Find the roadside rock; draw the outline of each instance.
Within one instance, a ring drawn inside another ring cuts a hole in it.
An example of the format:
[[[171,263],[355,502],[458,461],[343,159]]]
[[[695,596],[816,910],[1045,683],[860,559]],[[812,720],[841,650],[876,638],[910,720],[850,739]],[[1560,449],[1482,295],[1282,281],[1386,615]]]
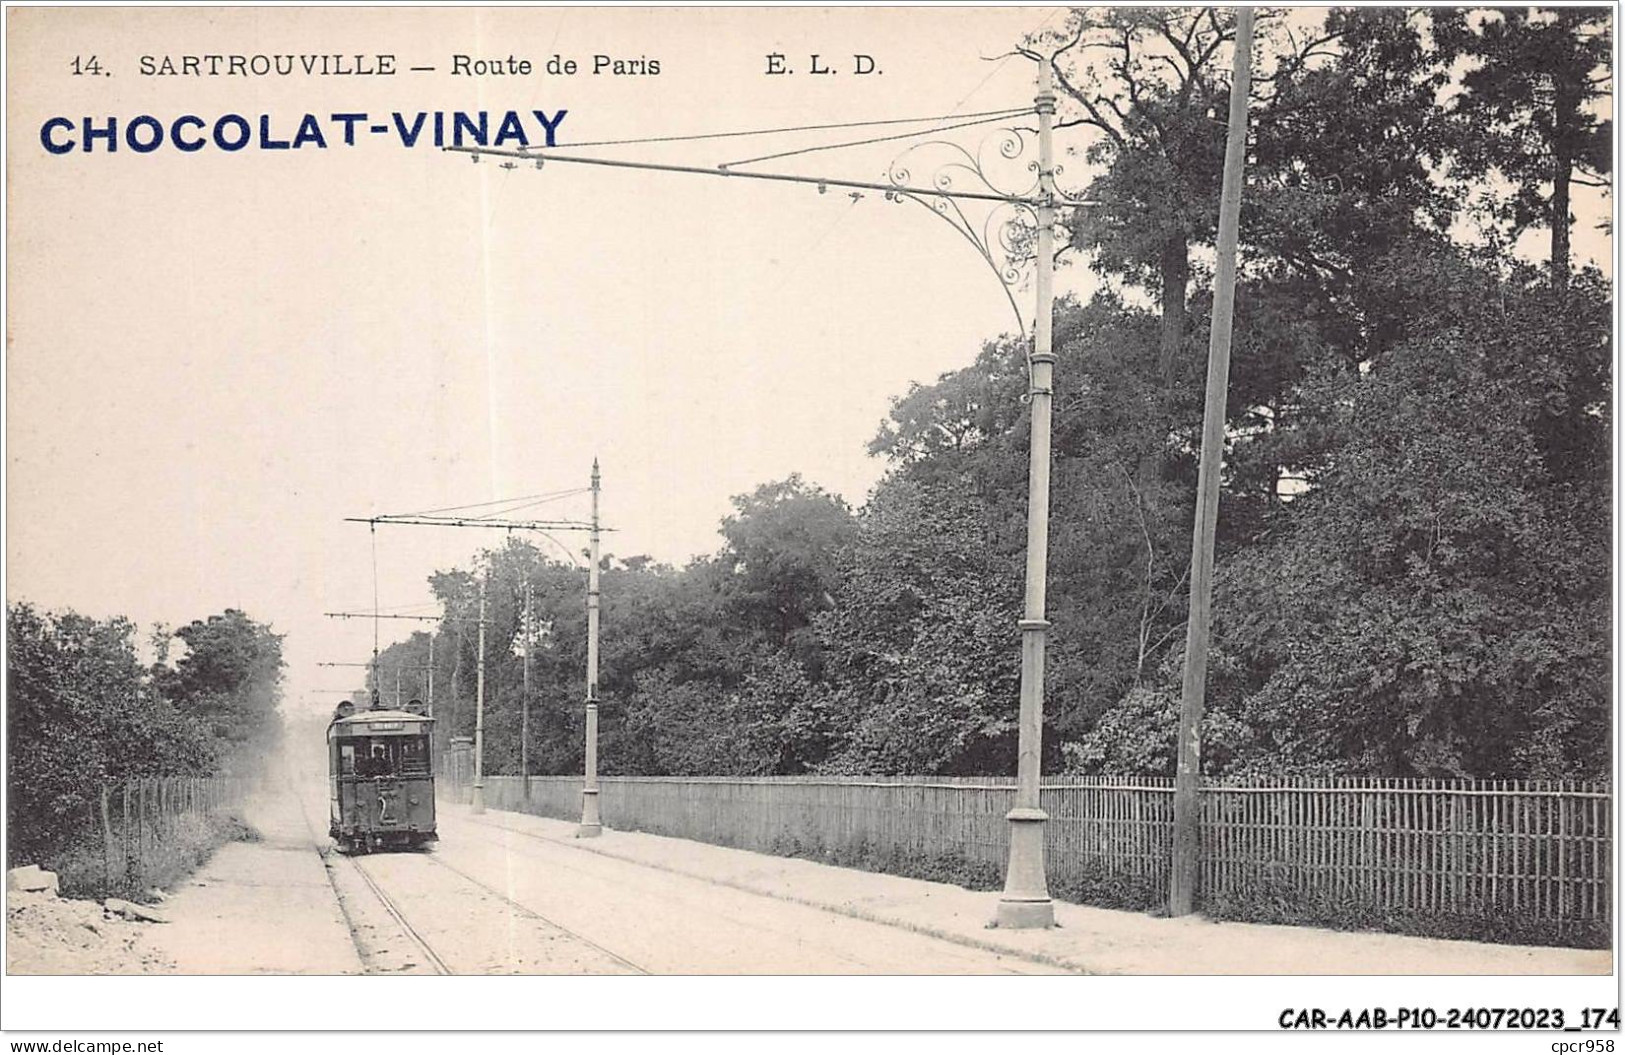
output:
[[[103,904],[106,910],[129,919],[147,922],[162,923],[169,922],[168,918],[162,913],[152,908],[116,898],[107,898]]]
[[[34,892],[44,892],[54,897],[60,892],[57,873],[44,870],[35,864],[9,870],[7,874],[7,891]]]

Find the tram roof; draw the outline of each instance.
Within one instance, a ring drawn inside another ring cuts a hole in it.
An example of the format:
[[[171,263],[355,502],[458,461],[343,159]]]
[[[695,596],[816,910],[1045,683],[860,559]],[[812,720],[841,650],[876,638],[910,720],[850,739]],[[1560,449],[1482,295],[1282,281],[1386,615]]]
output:
[[[427,716],[402,710],[363,710],[346,717],[334,719],[330,724],[330,731],[339,734],[364,735],[376,732],[381,733],[415,731],[417,726],[426,726],[434,721]],[[386,728],[374,728],[382,725]]]

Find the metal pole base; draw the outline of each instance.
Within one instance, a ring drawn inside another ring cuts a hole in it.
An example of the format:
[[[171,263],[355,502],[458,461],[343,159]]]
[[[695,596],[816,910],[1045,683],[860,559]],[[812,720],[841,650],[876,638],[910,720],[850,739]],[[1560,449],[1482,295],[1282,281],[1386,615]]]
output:
[[[1001,899],[997,907],[994,926],[1000,929],[1044,929],[1056,926],[1052,901],[1048,900],[1027,902]]]
[[[1006,815],[1010,825],[1010,847],[1005,888],[997,907],[994,926],[1003,929],[1040,929],[1055,926],[1053,903],[1048,893],[1045,873],[1043,833],[1049,815],[1041,809],[1018,807]]]
[[[474,814],[482,814],[486,812],[485,798],[483,785],[477,784],[473,786],[471,798],[471,809]]]
[[[588,789],[583,791],[583,806],[582,819],[576,834],[576,838],[593,838],[602,835],[602,825],[600,819],[598,796],[599,792],[595,789]]]

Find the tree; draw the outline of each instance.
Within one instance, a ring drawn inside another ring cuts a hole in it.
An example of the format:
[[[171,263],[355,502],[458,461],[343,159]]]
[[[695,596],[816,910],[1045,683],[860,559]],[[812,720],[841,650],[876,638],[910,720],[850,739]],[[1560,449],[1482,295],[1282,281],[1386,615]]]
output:
[[[678,680],[672,665],[648,668],[636,675],[636,691],[627,704],[621,756],[631,772],[642,774],[770,775],[804,773],[823,759],[835,734],[827,719],[826,697],[808,679],[802,667],[783,652],[755,653],[737,686],[725,689],[719,682],[703,678]]]
[[[973,364],[946,374],[930,385],[913,383],[903,396],[893,398],[889,414],[868,446],[869,454],[885,458],[899,475],[923,484],[969,480],[979,494],[1002,490],[1026,468],[1010,439],[1025,426],[1025,409],[1022,403],[1028,384],[1026,361],[1028,341],[1008,335],[985,343]],[[1056,334],[1055,347],[1064,347],[1070,335],[1065,326]],[[1063,301],[1057,312],[1064,320],[1069,302]]]
[[[1222,155],[1222,126],[1211,119],[1228,105],[1227,75],[1220,51],[1234,36],[1234,13],[1216,8],[1111,8],[1074,10],[1062,30],[1054,61],[1056,82],[1071,111],[1060,116],[1056,129],[1086,125],[1100,134],[1085,151],[1085,160],[1103,170],[1086,187],[1085,196],[1109,203],[1106,207],[1077,210],[1067,220],[1073,247],[1090,252],[1098,268],[1151,288],[1160,301],[1159,369],[1164,388],[1170,388],[1186,335],[1186,301],[1191,274],[1191,248],[1212,239]],[[1037,42],[1029,41],[1022,51],[1038,59]]]
[[[276,735],[283,665],[281,647],[282,637],[237,609],[226,609],[223,613],[192,622],[173,634],[188,650],[171,668],[159,665],[153,672],[157,687],[181,713],[204,725],[212,736],[240,754]]]
[[[136,776],[205,775],[213,771],[217,752],[203,728],[189,720],[152,689],[134,649],[135,624],[120,617],[99,621],[71,612],[45,613],[26,603],[7,606],[8,855],[12,864],[28,863],[32,856],[65,845],[88,819],[103,782]]]
[[[1141,678],[1152,677],[1184,618],[1184,568],[1188,561],[1191,454],[1169,438],[1195,429],[1194,419],[1173,427],[1159,377],[1157,317],[1104,290],[1084,306],[1068,298],[1057,303],[1055,322],[1056,376],[1049,610],[1052,626],[1046,715],[1049,748],[1087,731],[1100,714]],[[986,343],[974,363],[899,398],[869,450],[887,457],[893,467],[860,517],[860,533],[893,491],[967,495],[973,505],[950,504],[978,527],[977,548],[1012,570],[1011,588],[1019,587],[1024,548],[1028,425],[1022,400],[1027,384],[1022,339],[1009,337]],[[918,530],[939,531],[937,519],[921,518]],[[914,546],[901,531],[890,540],[899,547]],[[1011,629],[988,624],[988,630],[1002,640]],[[951,581],[941,584],[946,598],[961,586]]]
[[[761,485],[752,493],[732,498],[736,512],[722,521],[721,531],[728,544],[721,555],[734,573],[731,605],[741,622],[765,634],[773,646],[784,647],[809,624],[814,613],[828,606],[837,578],[834,553],[852,536],[852,516],[844,501],[794,474],[783,481]]]
[[[484,734],[487,773],[519,773],[523,701],[522,629],[525,585],[532,589],[534,626],[547,628],[533,654],[528,756],[533,773],[578,772],[582,752],[580,714],[585,694],[586,617],[584,569],[547,558],[530,541],[510,537],[502,547],[484,551],[476,561],[482,573],[459,568],[435,572],[428,582],[443,609],[435,652],[437,739],[443,743],[455,736],[472,736],[475,729],[480,636],[478,632],[480,581],[484,581],[486,600]],[[428,651],[415,640],[395,646],[380,655],[380,672],[390,680],[396,665],[421,666]]]
[[[1556,7],[1548,9],[1434,10],[1433,35],[1444,58],[1472,63],[1463,77],[1453,110],[1462,121],[1457,160],[1467,176],[1497,172],[1513,185],[1499,212],[1516,232],[1530,226],[1546,226],[1551,233],[1550,263],[1552,284],[1561,289],[1569,283],[1572,185],[1606,186],[1612,159],[1612,124],[1600,103],[1611,96],[1612,8]]]
[[[1220,553],[1265,534],[1282,510],[1283,493],[1302,486],[1321,468],[1337,438],[1338,421],[1301,396],[1301,384],[1316,371],[1369,368],[1397,343],[1432,326],[1429,275],[1415,273],[1446,249],[1461,206],[1461,187],[1438,178],[1453,143],[1450,116],[1438,101],[1448,85],[1448,67],[1427,43],[1424,16],[1400,9],[1361,8],[1329,10],[1322,25],[1306,31],[1276,24],[1277,40],[1259,76],[1242,219],[1243,269],[1238,295],[1228,412],[1229,429]],[[1198,293],[1195,315],[1205,315],[1208,298]]]
[[[1224,565],[1218,583],[1210,700],[1219,752],[1210,762],[1234,770],[1346,772],[1398,776],[1593,777],[1606,773],[1609,718],[1608,565],[1607,394],[1596,373],[1610,340],[1607,287],[1590,272],[1568,294],[1569,311],[1559,311],[1557,295],[1523,271],[1505,279],[1453,252],[1410,268],[1435,308],[1435,328],[1409,336],[1368,369],[1327,369],[1303,385],[1302,397],[1342,420],[1337,443],[1310,490],[1286,506],[1269,536]],[[1146,716],[1160,713],[1165,689],[1127,697],[1070,754],[1083,766],[1171,758],[1171,731],[1145,738]]]
[[[830,610],[819,617],[816,630],[830,657],[826,714],[842,739],[826,767],[837,771],[883,773],[978,773],[1013,769],[1017,702],[1016,624],[1020,597],[1020,563],[1005,548],[988,545],[989,519],[985,503],[964,489],[896,481],[873,495],[844,563],[841,587]]]

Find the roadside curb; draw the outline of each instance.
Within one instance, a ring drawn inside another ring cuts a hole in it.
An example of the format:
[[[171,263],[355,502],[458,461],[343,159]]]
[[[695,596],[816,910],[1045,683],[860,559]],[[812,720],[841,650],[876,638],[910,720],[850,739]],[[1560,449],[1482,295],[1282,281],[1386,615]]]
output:
[[[565,839],[487,821],[471,822],[528,836],[587,853],[705,882],[722,887],[837,914],[864,921],[883,925],[967,947],[1083,975],[1102,975],[1116,973],[1092,969],[1071,959],[1036,951],[1022,949],[994,941],[975,938],[964,933],[920,923],[841,902],[802,897],[781,891],[622,853],[617,853],[597,845],[587,845],[585,840]],[[621,832],[605,827],[604,834],[654,835],[641,832]]]

